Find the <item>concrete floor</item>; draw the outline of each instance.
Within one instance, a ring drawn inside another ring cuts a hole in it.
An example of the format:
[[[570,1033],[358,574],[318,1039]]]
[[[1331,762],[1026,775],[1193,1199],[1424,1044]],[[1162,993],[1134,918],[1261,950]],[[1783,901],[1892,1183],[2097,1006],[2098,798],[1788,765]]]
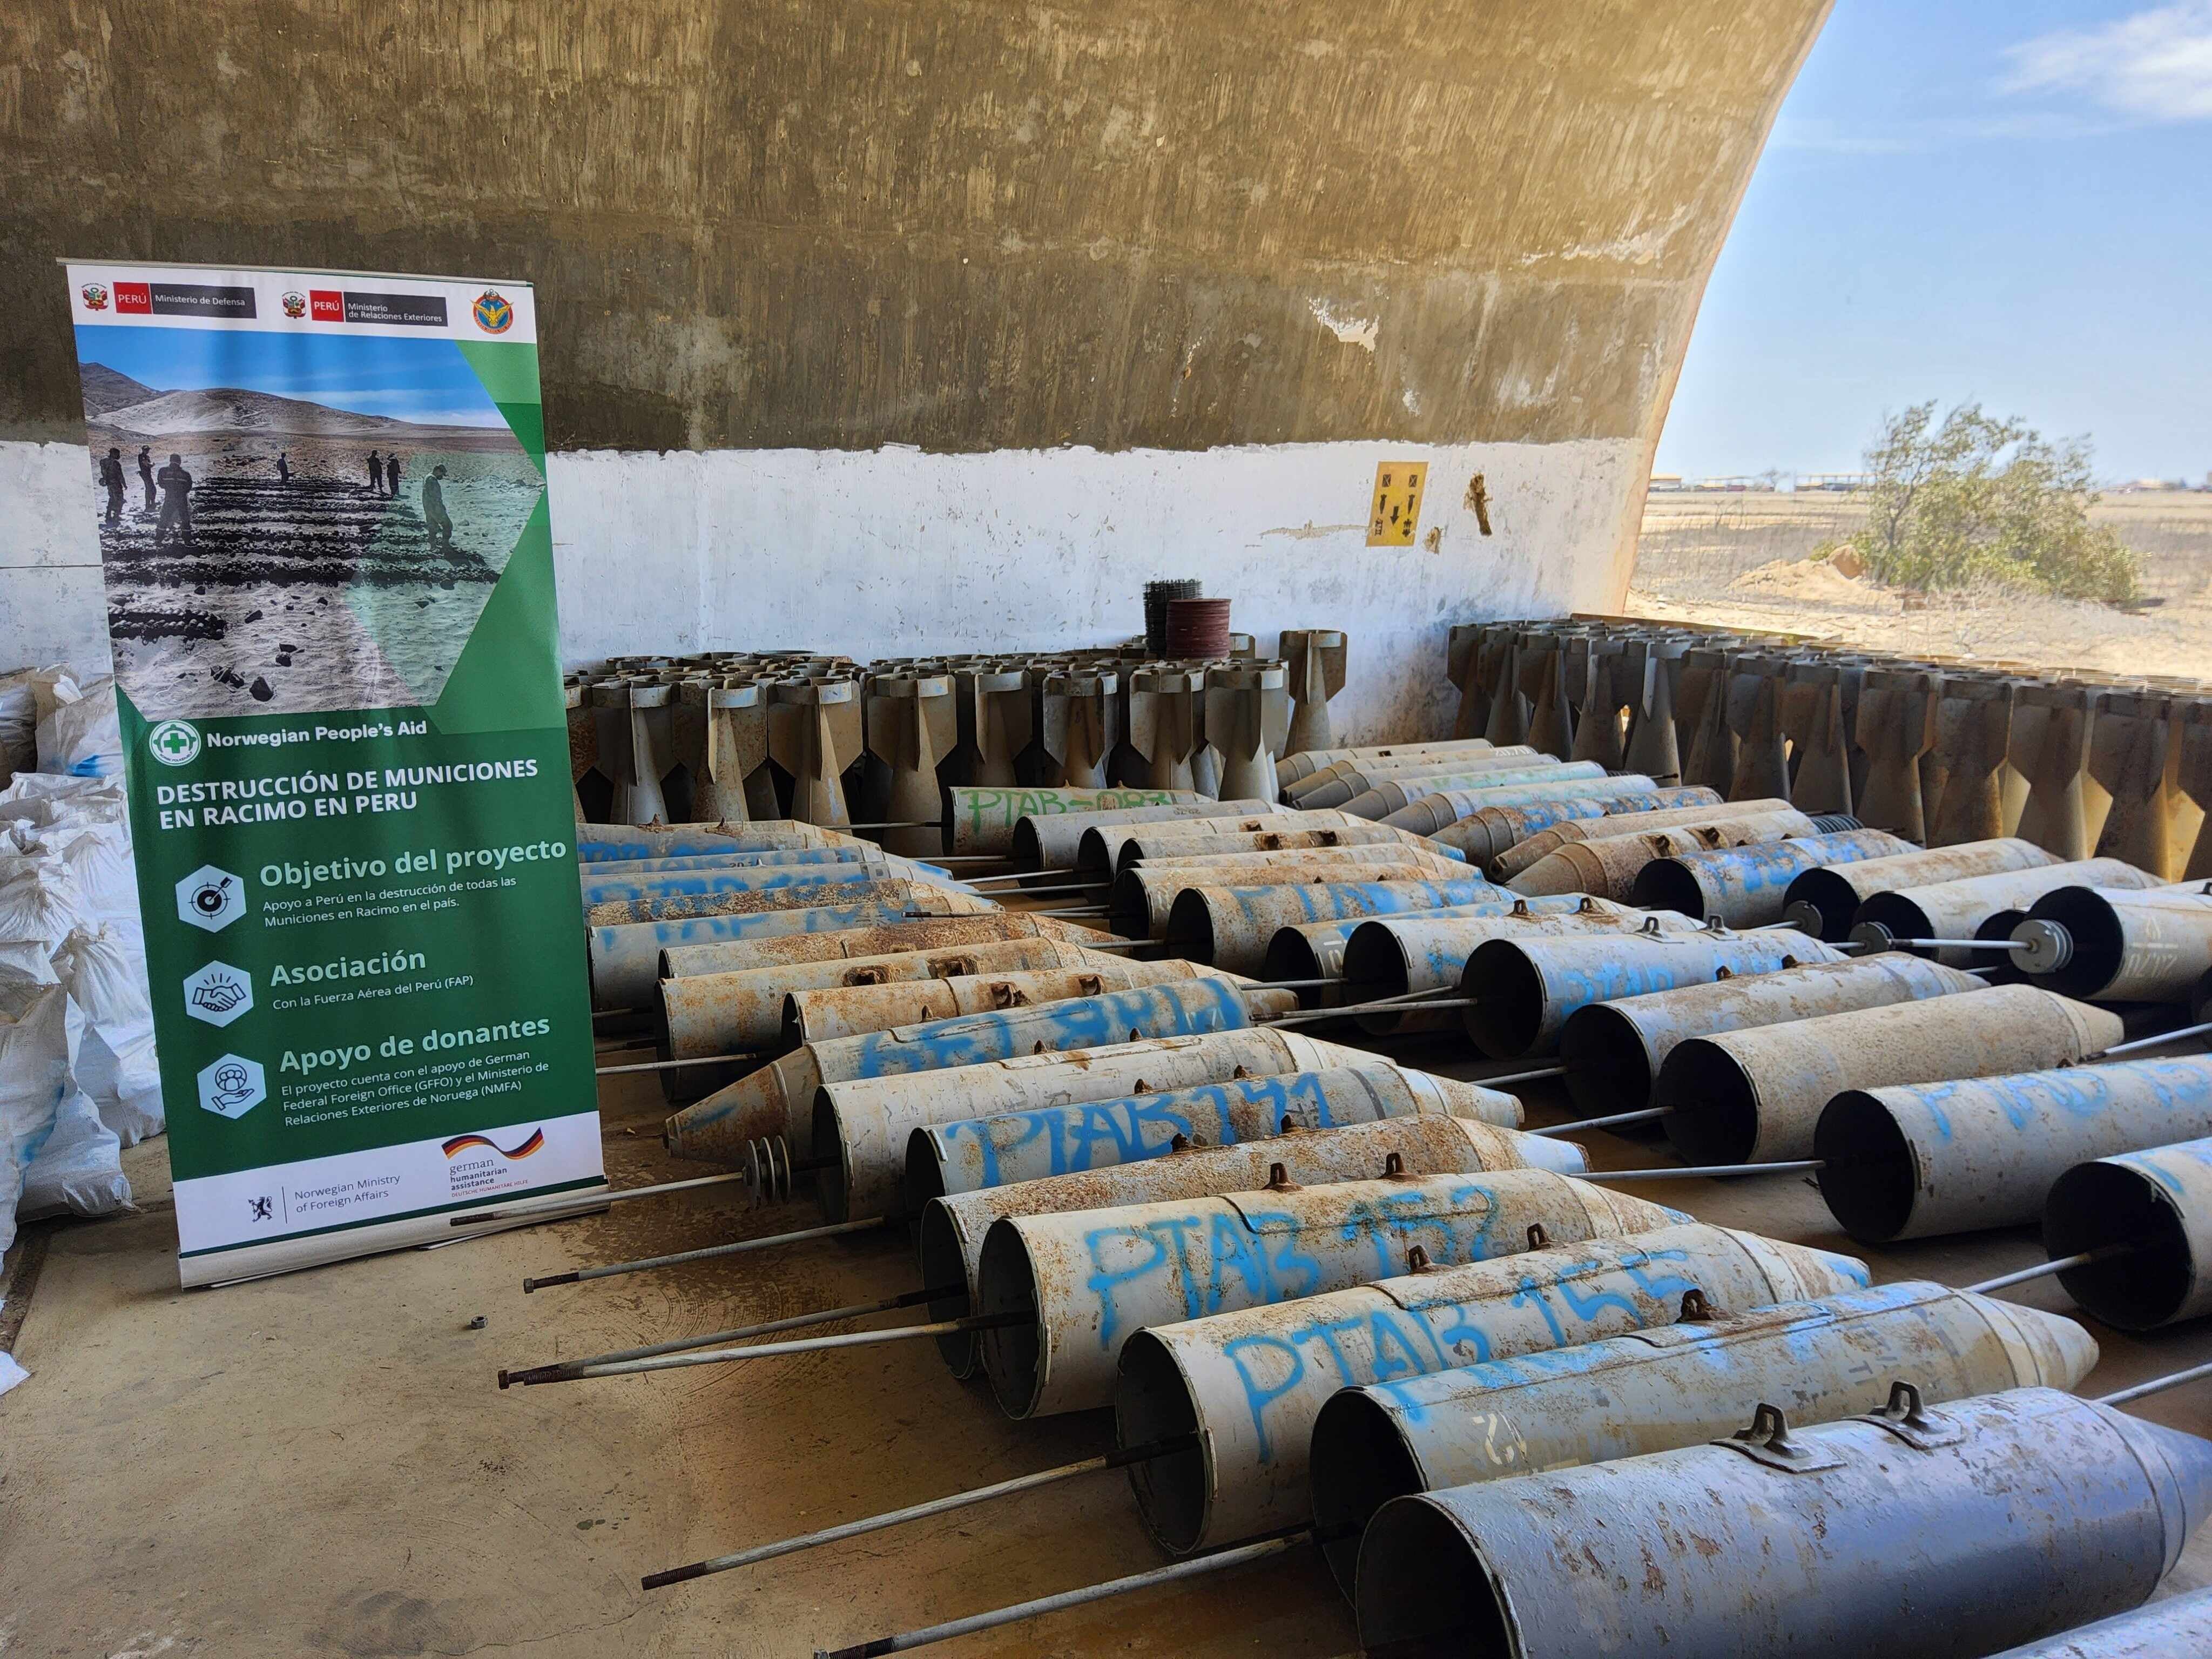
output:
[[[1111,1441],[1105,1413],[1018,1425],[1003,1420],[981,1388],[951,1381],[926,1342],[499,1393],[496,1370],[892,1294],[917,1282],[903,1243],[886,1235],[523,1295],[521,1276],[807,1224],[811,1205],[757,1213],[704,1195],[210,1291],[177,1290],[164,1141],[125,1155],[142,1212],[100,1223],[53,1224],[14,1341],[32,1379],[0,1401],[0,1654],[106,1658],[482,1654],[793,1656],[1156,1565],[1119,1476],[1103,1474],[957,1516],[648,1594],[641,1573],[1091,1454]],[[1285,1559],[1072,1612],[948,1646],[955,1655],[1171,1655],[1322,1659],[1356,1650],[1354,1622],[1310,1558]],[[1638,1192],[1715,1220],[1845,1250],[1816,1194],[1796,1179],[1645,1184]],[[699,1172],[660,1153],[658,1094],[629,1078],[606,1089],[608,1172],[617,1186]],[[2025,1231],[1874,1254],[1876,1279],[1919,1276],[1963,1284],[2041,1259]],[[2093,1327],[2106,1349],[2091,1394],[2212,1358],[2212,1321],[2141,1341]],[[2212,1384],[2143,1401],[2146,1417],[2212,1435]],[[2212,1529],[2207,1529],[2166,1588],[2212,1584]],[[1645,1146],[1590,1134],[1600,1165],[1628,1169],[1656,1161]],[[2064,1311],[2064,1294],[2047,1281],[2014,1294]],[[1404,1058],[1465,1073],[1446,1056],[1409,1048]],[[1560,1116],[1537,1098],[1531,1123]]]

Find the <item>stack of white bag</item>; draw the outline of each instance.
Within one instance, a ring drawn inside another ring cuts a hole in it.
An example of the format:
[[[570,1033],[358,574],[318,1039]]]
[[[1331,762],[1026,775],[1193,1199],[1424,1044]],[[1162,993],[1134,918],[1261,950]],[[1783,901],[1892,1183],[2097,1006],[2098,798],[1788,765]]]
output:
[[[128,1202],[131,1190],[120,1168],[120,1147],[161,1131],[164,1123],[146,982],[143,943],[116,748],[112,683],[43,672],[33,678],[39,697],[40,772],[18,772],[0,794],[0,1250],[12,1243],[18,1219],[66,1211],[86,1215],[106,1213]]]

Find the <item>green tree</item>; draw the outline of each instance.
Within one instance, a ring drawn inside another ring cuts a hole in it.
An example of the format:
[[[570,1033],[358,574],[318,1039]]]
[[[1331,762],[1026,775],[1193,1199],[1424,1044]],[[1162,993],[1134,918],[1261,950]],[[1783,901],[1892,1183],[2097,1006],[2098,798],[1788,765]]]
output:
[[[2136,597],[2137,560],[2112,529],[2091,525],[2087,511],[2094,501],[2089,445],[2078,438],[2051,443],[2020,421],[1991,417],[1977,404],[1960,404],[1938,422],[1932,400],[1886,417],[1882,431],[1863,458],[1871,478],[1869,520],[1860,532],[1821,550],[1854,548],[1876,580],[1922,591],[1952,589],[1990,580],[2069,598],[2118,603]]]

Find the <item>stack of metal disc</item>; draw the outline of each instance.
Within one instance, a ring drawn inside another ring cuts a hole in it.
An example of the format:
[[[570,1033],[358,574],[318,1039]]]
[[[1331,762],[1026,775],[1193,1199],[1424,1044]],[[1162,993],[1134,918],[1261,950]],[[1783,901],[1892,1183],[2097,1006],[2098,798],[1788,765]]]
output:
[[[1164,579],[1146,582],[1144,592],[1146,647],[1152,657],[1160,658],[1168,655],[1168,608],[1171,601],[1199,598],[1202,593],[1202,582],[1195,579]]]

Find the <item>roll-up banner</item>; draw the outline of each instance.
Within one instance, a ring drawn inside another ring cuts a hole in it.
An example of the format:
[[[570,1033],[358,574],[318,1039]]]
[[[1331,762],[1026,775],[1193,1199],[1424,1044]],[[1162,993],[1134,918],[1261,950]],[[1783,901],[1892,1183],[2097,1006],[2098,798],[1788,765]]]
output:
[[[533,295],[529,283],[406,276],[70,263],[67,267],[90,445],[87,504],[98,526],[185,1285],[210,1284],[457,1236],[449,1218],[468,1206],[603,1184],[550,551]]]

